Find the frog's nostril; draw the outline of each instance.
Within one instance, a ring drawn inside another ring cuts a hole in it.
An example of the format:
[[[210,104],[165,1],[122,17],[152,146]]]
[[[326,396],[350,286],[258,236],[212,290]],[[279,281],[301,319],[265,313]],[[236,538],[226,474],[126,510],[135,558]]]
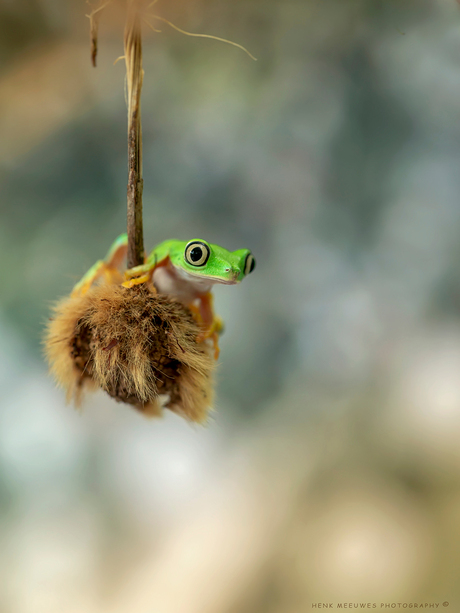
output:
[[[230,268],[226,268],[225,271],[225,272],[229,272],[230,270]]]

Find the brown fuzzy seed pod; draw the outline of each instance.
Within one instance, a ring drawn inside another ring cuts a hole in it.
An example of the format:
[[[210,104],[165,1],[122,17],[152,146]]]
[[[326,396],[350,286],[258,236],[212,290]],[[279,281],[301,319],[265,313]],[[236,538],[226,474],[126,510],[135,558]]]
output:
[[[162,405],[192,421],[203,423],[213,402],[213,390],[212,375],[214,363],[208,343],[196,343],[199,329],[188,308],[167,296],[156,294],[143,284],[129,289],[116,285],[103,285],[91,289],[83,296],[62,299],[54,308],[54,316],[48,325],[45,337],[45,353],[56,382],[66,390],[68,402],[73,399],[76,405],[80,404],[84,389],[93,390],[100,387],[116,400],[130,404],[147,415],[160,415]]]

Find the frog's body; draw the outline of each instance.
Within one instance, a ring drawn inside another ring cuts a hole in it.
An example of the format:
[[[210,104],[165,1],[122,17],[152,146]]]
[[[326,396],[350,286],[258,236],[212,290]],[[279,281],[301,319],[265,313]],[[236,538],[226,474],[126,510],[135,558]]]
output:
[[[126,271],[124,286],[129,287],[151,281],[159,293],[170,295],[189,307],[202,329],[198,341],[213,337],[217,357],[218,353],[217,336],[222,329],[222,321],[213,313],[211,289],[214,284],[232,285],[238,283],[255,268],[255,260],[250,251],[243,249],[231,252],[217,245],[210,244],[200,239],[189,241],[167,240],[156,246],[146,259],[144,264]],[[116,282],[119,277],[119,269],[127,252],[127,235],[123,234],[116,239],[104,260],[98,261],[84,276],[74,288],[72,295],[83,295],[100,276],[104,276],[108,282]]]

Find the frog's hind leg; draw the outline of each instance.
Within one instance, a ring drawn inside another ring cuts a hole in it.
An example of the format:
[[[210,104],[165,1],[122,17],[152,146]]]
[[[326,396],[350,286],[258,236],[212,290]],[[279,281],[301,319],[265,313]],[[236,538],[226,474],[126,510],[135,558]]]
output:
[[[72,297],[85,295],[95,281],[101,277],[104,273],[106,268],[106,264],[104,260],[99,260],[88,270],[82,278],[74,287],[71,294]]]
[[[114,242],[111,246],[106,256],[105,261],[108,267],[111,268],[119,269],[126,255],[128,247],[128,238],[126,233],[119,236]]]
[[[202,342],[209,338],[212,340],[214,349],[214,357],[216,361],[220,355],[220,350],[218,342],[219,338],[219,334],[223,331],[223,322],[221,318],[215,315],[213,307],[213,295],[209,292],[199,297],[199,306],[197,310],[191,309],[196,321],[201,325],[202,329],[197,338],[197,342]]]
[[[97,280],[103,276],[106,283],[111,284],[121,282],[121,275],[118,269],[122,263],[127,251],[127,235],[122,233],[114,242],[110,248],[105,259],[97,261],[74,287],[72,291],[72,296],[84,295]]]

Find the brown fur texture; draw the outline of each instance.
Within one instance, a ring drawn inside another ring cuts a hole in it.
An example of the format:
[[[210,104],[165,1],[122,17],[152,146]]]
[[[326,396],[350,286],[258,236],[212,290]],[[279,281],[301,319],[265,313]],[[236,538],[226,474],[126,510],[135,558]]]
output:
[[[52,373],[58,384],[66,390],[68,401],[73,400],[77,406],[81,403],[82,392],[100,387],[117,400],[131,405],[147,415],[160,415],[162,399],[165,407],[194,422],[204,422],[213,401],[213,386],[212,375],[214,363],[208,343],[196,343],[199,328],[188,309],[168,296],[159,295],[144,285],[139,285],[129,289],[116,285],[102,285],[91,289],[83,296],[63,299],[56,305],[45,335],[45,353]]]

